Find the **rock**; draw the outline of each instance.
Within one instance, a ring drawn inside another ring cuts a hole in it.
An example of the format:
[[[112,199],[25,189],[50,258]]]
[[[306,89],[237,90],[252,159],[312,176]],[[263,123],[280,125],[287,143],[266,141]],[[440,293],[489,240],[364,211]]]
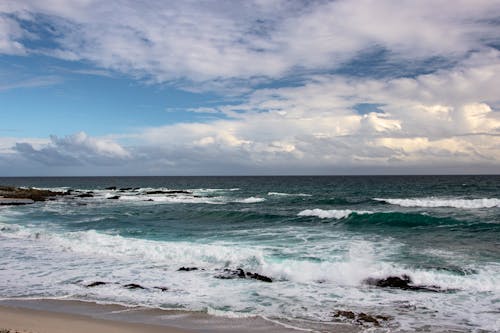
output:
[[[131,187],[127,187],[125,188],[120,188],[119,191],[124,192],[125,191],[129,191],[133,189]]]
[[[248,273],[248,272],[246,273],[247,277],[261,281],[265,282],[269,282],[270,283],[274,281],[270,278],[266,276],[258,274],[259,273]]]
[[[128,289],[134,290],[135,289],[146,289],[146,288],[138,284],[132,283],[131,284],[127,284],[122,287],[124,287]]]
[[[106,199],[113,200],[117,200],[121,197],[117,195],[115,196],[109,197]]]
[[[97,281],[95,282],[93,282],[85,286],[88,287],[94,287],[108,284],[107,282]]]
[[[362,324],[363,323],[370,323],[374,325],[375,326],[379,327],[380,325],[379,321],[374,317],[370,315],[363,313],[359,313],[357,317],[357,321]]]
[[[215,278],[223,279],[246,278],[254,279],[265,282],[270,282],[274,281],[270,278],[266,276],[258,274],[259,273],[245,272],[243,269],[239,268],[235,269],[237,270],[225,269],[223,270],[222,274],[216,275]]]
[[[354,320],[356,317],[355,313],[351,311],[346,311],[338,310],[334,315],[334,317],[343,317],[345,318]]]
[[[77,195],[76,197],[81,198],[92,198],[94,197],[93,194],[88,193],[84,193],[84,194]]]
[[[413,285],[411,278],[405,274],[400,277],[398,276],[390,276],[386,278],[378,279],[373,278],[369,278],[364,281],[366,284],[384,288],[388,287],[391,288],[396,288],[404,290],[421,291],[437,292],[444,291],[438,286],[423,286]]]
[[[367,323],[377,327],[381,326],[381,321],[388,321],[392,319],[392,318],[388,316],[378,315],[375,316],[361,312],[362,313],[356,313],[352,311],[337,310],[333,317],[336,318],[342,318],[350,320],[358,324],[363,325]]]
[[[192,194],[192,192],[184,190],[169,190],[165,191],[161,190],[157,190],[153,191],[149,191],[145,193],[148,195],[163,194],[170,194],[168,195],[177,194]]]
[[[196,267],[183,267],[185,266],[181,267],[176,271],[194,271],[199,269]]]
[[[33,201],[44,201],[51,197],[62,196],[67,195],[67,192],[61,192],[46,190],[42,190],[30,188],[18,188],[11,186],[0,186],[0,196],[4,199],[29,199]]]
[[[109,186],[111,187],[106,187],[105,190],[116,190],[117,189],[116,186]]]

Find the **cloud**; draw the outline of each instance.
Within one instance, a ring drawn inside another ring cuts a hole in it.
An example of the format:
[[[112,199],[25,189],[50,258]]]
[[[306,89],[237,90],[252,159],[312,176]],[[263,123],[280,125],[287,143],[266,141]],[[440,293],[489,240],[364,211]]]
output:
[[[465,58],[472,50],[481,50],[498,41],[498,25],[493,22],[500,16],[498,1],[459,1],[450,6],[449,1],[294,1],[204,2],[184,1],[180,2],[122,1],[43,1],[20,1],[8,1],[0,6],[0,12],[39,24],[49,23],[53,30],[51,37],[57,48],[31,50],[70,60],[84,60],[99,66],[158,82],[175,82],[181,80],[206,84],[215,90],[218,82],[227,87],[227,80],[257,78],[279,78],[303,71],[307,72],[337,68],[353,58],[371,49],[387,50],[387,55],[396,62],[418,61],[443,56],[450,61]],[[26,49],[18,40],[23,32],[15,20],[4,17],[10,28],[3,28],[3,38],[9,46],[3,49]],[[188,89],[189,84],[179,83]]]
[[[120,163],[125,160],[131,157],[130,153],[120,145],[110,140],[90,137],[83,132],[81,132],[61,138],[51,135],[49,143],[36,149],[31,143],[25,142],[16,142],[13,150],[26,159],[35,161],[50,166],[70,166],[90,164],[91,165],[104,165]]]
[[[425,1],[261,1],[237,2],[203,1],[162,2],[146,1],[49,0],[43,1],[0,1],[0,52],[7,53],[19,46],[17,54],[38,54],[95,65],[81,73],[102,75],[119,72],[152,83],[165,83],[195,92],[206,90],[231,93],[232,100],[224,105],[203,105],[183,110],[207,115],[203,122],[177,123],[137,129],[130,133],[116,133],[105,138],[93,138],[82,132],[65,137],[50,137],[50,142],[36,146],[31,142],[17,141],[4,150],[4,156],[27,159],[46,165],[76,168],[109,166],[126,174],[342,173],[405,170],[409,172],[442,170],[498,172],[500,164],[500,59],[498,25],[500,6],[498,1]],[[377,75],[340,70],[353,62],[369,64],[372,56],[382,63],[377,72],[390,65],[391,71]],[[55,47],[30,46],[22,38],[41,36]],[[44,83],[29,81],[0,86],[1,90]],[[398,66],[412,69],[411,73],[395,70]]]
[[[19,41],[25,34],[23,30],[17,21],[1,14],[0,10],[0,54],[15,55],[22,55],[26,54],[26,50],[22,43]]]
[[[7,90],[25,88],[42,87],[54,85],[61,83],[64,80],[58,76],[51,75],[49,76],[41,76],[22,79],[14,79],[8,78],[8,81],[9,82],[0,82],[0,92]],[[5,79],[1,81],[7,81]]]

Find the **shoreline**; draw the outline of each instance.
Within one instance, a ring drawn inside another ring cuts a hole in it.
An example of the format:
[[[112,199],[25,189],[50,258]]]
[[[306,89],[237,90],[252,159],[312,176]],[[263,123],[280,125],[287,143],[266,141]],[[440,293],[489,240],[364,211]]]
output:
[[[0,330],[5,329],[21,333],[64,333],[69,331],[76,333],[130,333],[134,332],[155,333],[214,333],[219,332],[223,333],[238,332],[242,333],[263,332],[279,333],[314,332],[324,332],[351,333],[360,331],[358,326],[335,322],[327,323],[318,323],[317,327],[293,327],[294,323],[263,318],[258,316],[245,318],[230,318],[212,315],[206,313],[181,310],[167,310],[139,307],[127,307],[122,305],[108,304],[100,304],[88,301],[49,299],[1,299],[0,304]]]

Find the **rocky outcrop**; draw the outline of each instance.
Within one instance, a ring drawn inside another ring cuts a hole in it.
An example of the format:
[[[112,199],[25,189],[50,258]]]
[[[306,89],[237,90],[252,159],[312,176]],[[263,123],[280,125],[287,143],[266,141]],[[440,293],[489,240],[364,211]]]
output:
[[[15,205],[28,204],[39,201],[44,201],[57,196],[62,196],[69,194],[66,192],[60,192],[47,190],[43,190],[30,188],[19,188],[11,186],[0,186],[0,204],[11,205],[11,204]]]

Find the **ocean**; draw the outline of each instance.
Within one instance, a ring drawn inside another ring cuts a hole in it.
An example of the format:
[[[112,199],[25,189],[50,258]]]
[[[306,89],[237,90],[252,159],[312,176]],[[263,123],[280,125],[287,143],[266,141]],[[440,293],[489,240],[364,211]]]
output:
[[[303,330],[328,331],[329,323],[344,322],[369,331],[407,331],[494,332],[500,330],[500,176],[392,176],[270,177],[99,177],[77,178],[0,178],[0,184],[66,191],[73,190],[72,195],[24,206],[0,206],[0,298],[5,299],[65,299],[200,312],[222,317],[237,318],[259,317]],[[390,277],[398,277],[408,283],[400,287],[384,285]],[[378,319],[377,325],[359,318],[361,312]]]

